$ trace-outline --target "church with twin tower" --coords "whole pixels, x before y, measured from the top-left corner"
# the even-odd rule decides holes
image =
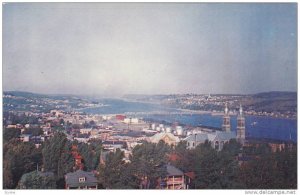
[[[245,118],[243,114],[243,110],[241,104],[240,105],[239,112],[237,118],[237,125],[236,138],[239,143],[244,144],[245,140]],[[225,103],[225,106],[223,118],[222,130],[225,132],[231,132],[230,117],[228,109],[227,103]]]

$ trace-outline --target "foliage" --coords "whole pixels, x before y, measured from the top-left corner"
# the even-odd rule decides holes
[[[46,141],[43,150],[43,163],[45,171],[50,171],[54,173],[56,177],[57,182],[58,181],[63,178],[65,174],[72,171],[74,166],[74,160],[71,153],[71,144],[67,139],[65,135],[65,134],[58,132],[53,137]],[[62,184],[57,187],[64,188],[63,184]]]
[[[31,171],[35,170],[37,164],[42,164],[42,153],[40,148],[37,149],[33,143],[23,143],[16,139],[11,139],[10,141],[4,144],[3,153],[4,158],[3,159],[3,176],[4,180],[3,183],[4,189],[13,189],[16,187],[19,180],[23,174]]]
[[[54,189],[56,188],[56,184],[54,176],[44,174],[44,173],[36,171],[32,171],[34,172],[27,173],[22,176],[17,188],[22,189]]]
[[[132,167],[127,164],[126,165],[123,159],[124,157],[124,153],[119,149],[117,149],[115,153],[111,152],[107,154],[106,159],[105,165],[101,164],[99,167],[99,176],[98,178],[99,182],[103,188],[114,189],[128,189],[137,188],[138,186],[136,177],[132,174],[131,168]]]
[[[256,155],[247,163],[242,166],[240,170],[240,180],[245,184],[246,188],[257,189],[297,189],[297,156],[296,147],[288,148],[278,152],[273,153],[269,150],[263,145],[258,147],[256,151]]]
[[[141,181],[144,185],[140,186],[143,188],[149,189],[150,188],[155,188],[157,185],[157,178],[164,177],[166,176],[166,167],[164,166],[167,162],[167,155],[171,150],[170,146],[166,144],[163,142],[159,142],[158,144],[150,143],[146,143],[137,146],[133,149],[131,158],[130,159],[133,172]]]
[[[34,136],[38,136],[43,134],[43,130],[39,127],[31,127],[33,128],[24,129],[26,130],[22,133],[25,134],[30,134]]]
[[[4,128],[3,137],[3,141],[6,142],[14,138],[18,138],[20,135],[21,134],[21,130],[16,128]]]
[[[177,155],[178,159],[175,160],[170,162],[172,165],[178,168],[184,172],[187,172],[194,171],[196,161],[195,157],[195,153],[193,149],[192,150],[188,149],[185,141],[181,141],[175,146],[173,155],[174,154]]]
[[[101,141],[97,140],[92,140],[88,143],[90,144],[84,143],[78,143],[78,148],[79,152],[82,156],[84,160],[85,169],[88,171],[95,170],[98,166],[99,163],[102,146]]]
[[[223,150],[219,152],[212,148],[210,142],[206,142],[196,147],[195,152],[196,159],[195,170],[195,176],[196,174],[195,183],[195,187],[205,189],[226,189],[241,188],[242,184],[239,183],[238,178],[238,164],[234,157],[233,152],[228,152],[227,150]],[[231,148],[231,144],[227,146],[224,148]]]
[[[38,122],[38,117],[31,115],[24,115],[26,114],[19,115],[12,113],[10,113],[4,112],[6,120],[4,120],[5,125],[9,120],[10,124],[23,124],[21,125],[30,124],[37,124]]]

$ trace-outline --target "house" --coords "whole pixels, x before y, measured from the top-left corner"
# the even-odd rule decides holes
[[[80,170],[75,171],[77,172],[67,173],[65,176],[65,188],[68,189],[97,189],[97,180],[93,173]]]
[[[180,141],[178,137],[174,136],[172,133],[162,132],[163,133],[158,133],[151,137],[150,138],[150,142],[155,143],[157,143],[162,140],[163,141],[168,144],[171,145],[178,145],[176,144]]]
[[[236,136],[234,132],[216,131],[212,132],[204,132],[196,134],[192,134],[188,136],[188,137],[184,139],[187,143],[187,148],[190,149],[194,148],[198,145],[203,143],[207,140],[211,142],[212,147],[219,151],[223,149],[224,144],[228,142],[232,139],[236,139]]]
[[[80,134],[76,137],[74,137],[74,140],[78,140],[76,141],[86,143],[89,141],[90,137],[88,134]]]
[[[185,174],[184,172],[185,178],[186,187],[185,189],[195,188],[194,179],[195,181],[195,172],[186,172]]]
[[[123,121],[126,117],[125,115],[116,115],[116,119],[119,120]]]
[[[117,148],[121,149],[125,147],[123,146],[126,146],[126,142],[125,141],[111,140],[107,141],[109,140],[102,142],[102,145],[104,149],[111,151],[116,151]]]
[[[20,137],[20,141],[25,142],[29,142],[32,136],[31,134],[21,134]]]
[[[17,125],[7,125],[7,128],[17,128]]]
[[[167,174],[166,178],[161,181],[160,184],[161,188],[164,189],[186,189],[185,176],[183,172],[177,168],[173,166],[168,164],[167,166],[166,164]]]
[[[90,134],[92,130],[92,128],[82,128],[84,129],[80,129],[80,133],[83,134]]]

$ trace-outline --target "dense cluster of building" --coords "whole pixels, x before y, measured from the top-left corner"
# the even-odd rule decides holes
[[[144,141],[155,143],[162,141],[170,145],[176,145],[181,141],[186,141],[187,149],[192,149],[208,140],[214,149],[221,151],[225,143],[229,142],[231,139],[235,139],[243,145],[247,144],[245,134],[245,118],[243,114],[243,110],[241,104],[237,118],[237,122],[236,133],[231,131],[230,117],[227,104],[225,105],[221,130],[216,130],[215,128],[203,127],[193,127],[181,126],[177,124],[169,125],[157,123],[152,123],[146,122],[139,118],[131,117],[122,114],[112,115],[91,115],[75,112],[67,112],[59,110],[52,110],[48,113],[26,113],[26,115],[33,115],[38,118],[38,124],[8,124],[6,128],[17,128],[21,129],[20,140],[24,142],[34,142],[38,148],[41,143],[53,136],[55,131],[60,131],[64,132],[70,141],[74,141],[87,143],[94,138],[102,141],[103,150],[100,157],[100,163],[105,163],[105,157],[107,153],[119,149],[125,153],[124,162],[130,162],[129,157],[134,147],[140,144]],[[76,172],[66,174],[65,179],[67,189],[97,189],[97,184],[96,179],[93,173],[82,171],[82,158],[75,148],[72,148],[72,153],[78,168]],[[162,188],[171,189],[185,189],[189,188],[189,182],[193,177],[193,173],[184,173],[180,170],[170,165],[166,165],[168,173],[166,183]],[[40,135],[24,134],[28,128],[39,128],[44,132]],[[5,119],[9,122],[10,118]],[[17,115],[22,113],[13,113]]]

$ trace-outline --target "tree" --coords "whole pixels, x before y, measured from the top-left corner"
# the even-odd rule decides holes
[[[90,128],[91,127],[92,127],[96,126],[96,122],[93,120],[89,121]]]
[[[56,187],[56,182],[54,176],[50,174],[37,171],[33,171],[25,174],[24,173],[22,177],[18,184],[17,188],[22,189],[55,189]]]
[[[275,172],[274,167],[274,157],[270,154],[265,154],[264,156],[260,156],[253,159],[244,166],[241,167],[240,173],[240,177],[241,181],[245,184],[246,188],[255,189],[273,189],[278,187],[273,185],[275,177],[274,176]]]
[[[175,154],[179,157],[175,161],[171,161],[171,164],[178,168],[184,172],[187,172],[194,171],[196,159],[195,161],[195,153],[194,149],[187,149],[186,141],[181,141],[176,145],[174,149],[173,154]]]
[[[203,189],[226,189],[241,188],[242,186],[238,180],[238,164],[233,153],[226,150],[219,152],[212,148],[210,143],[207,140],[205,143],[200,145],[196,147],[195,152],[196,159],[195,170],[195,187]]]
[[[128,164],[125,163],[123,159],[124,157],[124,153],[119,149],[117,149],[115,153],[111,152],[107,154],[106,158],[105,165],[101,164],[99,167],[99,176],[98,178],[99,182],[103,188],[114,189],[130,189],[137,188],[138,186],[137,179],[133,174],[131,170],[132,167]]]
[[[166,144],[163,142],[159,142],[158,144],[150,143],[145,142],[141,145],[136,146],[133,150],[132,152],[132,156],[130,158],[132,167],[134,175],[136,175],[142,183],[143,185],[140,187],[148,189],[151,188],[154,189],[157,185],[157,179],[160,178],[164,178],[166,175],[166,167],[164,166],[167,162],[167,153],[170,152],[170,147]]]
[[[74,166],[74,161],[73,157],[71,153],[71,144],[67,139],[64,133],[58,132],[54,134],[54,136],[45,142],[43,150],[43,162],[44,168],[46,171],[50,171],[54,173],[56,180],[59,184],[58,187],[63,189],[64,185],[63,183],[64,179],[64,175],[67,173],[72,171]]]
[[[78,150],[81,155],[82,156],[84,161],[85,169],[89,171],[97,169],[97,168],[99,164],[100,156],[102,148],[102,144],[100,140],[90,140],[89,144],[83,143],[78,143]]]
[[[297,174],[295,170],[297,170],[297,153],[296,146],[292,146],[291,148],[285,148],[284,150],[273,153],[267,144],[262,144],[253,150],[251,154],[253,155],[252,160],[241,166],[239,179],[243,182],[246,188],[255,189],[297,189]]]
[[[37,164],[42,164],[42,155],[41,150],[40,148],[36,148],[34,144],[32,143],[23,143],[16,139],[11,139],[10,141],[4,144],[3,151],[3,179],[4,177],[3,185],[5,189],[13,189],[16,187],[19,180],[23,174],[31,171],[35,170]]]
[[[287,148],[281,151],[274,154],[276,160],[275,169],[277,172],[276,179],[277,177],[277,188],[286,189],[297,189],[297,171],[296,173],[297,167],[297,146],[295,145],[291,147],[293,148]]]
[[[38,136],[43,134],[43,130],[39,127],[31,127],[33,128],[29,128],[24,131],[23,134],[32,134],[34,136]]]
[[[3,141],[6,142],[14,138],[18,138],[20,135],[21,134],[21,130],[16,128],[4,128],[3,137]]]

